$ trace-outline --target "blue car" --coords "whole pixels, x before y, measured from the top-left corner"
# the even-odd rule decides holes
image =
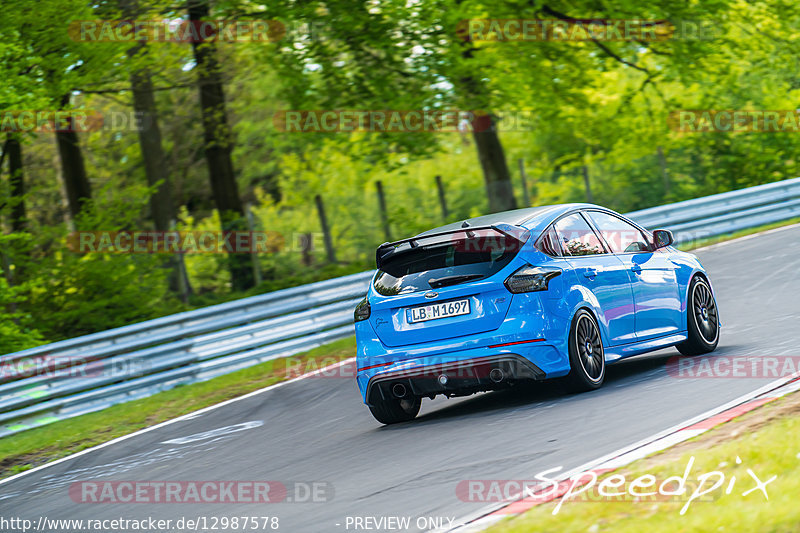
[[[606,365],[631,356],[675,345],[684,356],[712,352],[718,344],[720,323],[714,293],[708,276],[696,256],[674,249],[672,232],[657,229],[651,233],[616,212],[591,204],[567,204],[515,210],[473,218],[427,231],[409,239],[381,245],[376,252],[377,270],[364,300],[356,307],[357,382],[365,403],[379,422],[388,424],[412,420],[419,411],[422,398],[443,395],[451,397],[514,386],[518,382],[563,377],[573,390],[595,390],[604,382]]]

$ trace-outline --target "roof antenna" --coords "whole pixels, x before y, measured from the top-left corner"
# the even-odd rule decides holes
[[[464,228],[469,227],[470,225],[467,220],[466,222],[466,220],[462,222],[461,227]]]

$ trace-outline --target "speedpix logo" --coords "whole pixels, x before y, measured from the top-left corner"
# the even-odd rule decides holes
[[[629,480],[627,474],[619,473],[600,479],[608,470],[588,470],[571,476],[567,479],[555,479],[549,476],[561,471],[562,467],[553,468],[537,474],[532,481],[504,480],[463,480],[456,485],[456,494],[460,500],[470,502],[499,501],[514,501],[522,498],[537,503],[557,501],[552,514],[557,514],[566,502],[631,502],[676,501],[685,502],[678,513],[683,516],[695,501],[709,501],[738,492],[744,484],[745,490],[739,494],[744,498],[753,493],[761,494],[765,500],[769,499],[767,486],[778,478],[775,474],[765,480],[750,468],[745,468],[748,477],[741,479],[720,470],[701,472],[692,476],[696,459],[691,456],[682,475],[673,475],[660,480],[654,474],[644,474]],[[737,456],[734,465],[743,465],[742,459]],[[720,468],[728,463],[720,463]]]

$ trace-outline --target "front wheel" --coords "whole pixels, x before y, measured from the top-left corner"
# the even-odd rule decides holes
[[[391,399],[380,401],[374,405],[370,405],[369,408],[372,414],[377,421],[383,424],[391,424],[409,421],[414,419],[420,410],[421,402],[421,398],[417,398],[407,399]]]
[[[599,388],[603,383],[605,375],[605,362],[602,341],[598,325],[591,313],[581,308],[576,314],[572,322],[569,335],[569,359],[571,368],[568,378],[574,389],[581,391],[587,391]]]
[[[687,340],[676,346],[680,353],[687,356],[699,355],[713,351],[717,346],[719,339],[719,325],[718,312],[714,296],[707,281],[697,275],[692,280],[689,291],[689,298],[687,304],[687,329],[688,336]]]

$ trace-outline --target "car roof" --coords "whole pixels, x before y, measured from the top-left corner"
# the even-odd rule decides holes
[[[592,208],[606,210],[608,209],[593,204],[583,203],[570,203],[545,206],[540,206],[499,212],[470,218],[435,228],[419,234],[421,236],[436,233],[456,230],[462,228],[465,221],[470,226],[482,226],[502,224],[521,226],[533,231],[541,231],[554,220],[563,214],[576,209]]]

